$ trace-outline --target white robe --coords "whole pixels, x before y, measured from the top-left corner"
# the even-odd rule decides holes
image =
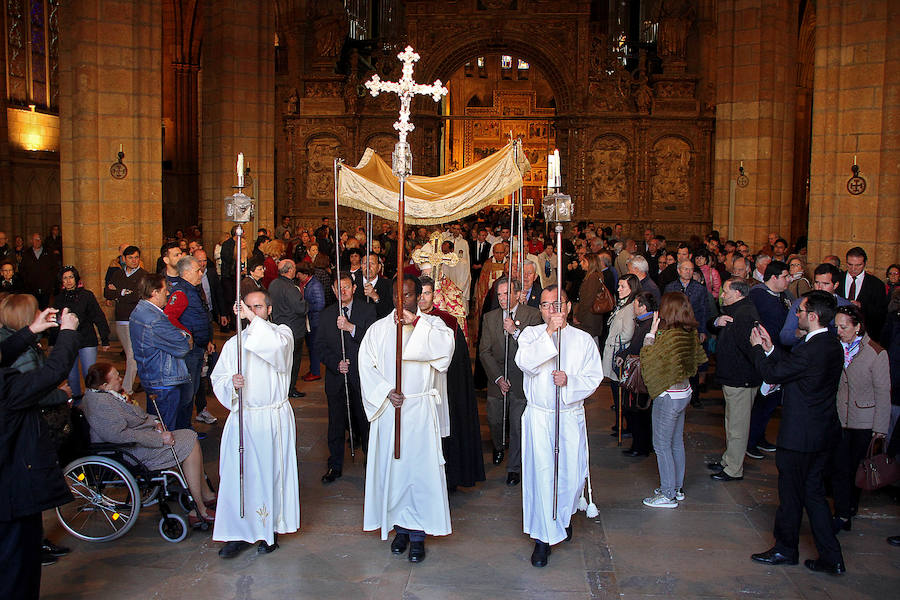
[[[401,411],[401,454],[398,460],[393,459],[395,410],[388,399],[388,394],[395,386],[396,328],[393,311],[389,315],[375,322],[367,331],[362,341],[357,361],[360,375],[364,408],[371,424],[368,443],[364,516],[364,531],[381,530],[381,537],[386,540],[390,530],[396,525],[412,530],[422,530],[431,535],[447,535],[451,533],[450,517],[440,431],[440,412],[447,413],[447,404],[436,389],[439,385],[439,374],[447,372],[454,349],[454,333],[437,317],[417,312],[419,319],[415,327],[405,325],[403,333],[402,392],[406,396]]]
[[[213,389],[219,402],[231,411],[224,426],[220,451],[220,481],[213,537],[215,541],[249,541],[265,540],[268,545],[274,543],[274,533],[291,533],[299,530],[300,520],[299,484],[295,440],[296,434],[293,410],[288,400],[293,348],[293,332],[285,325],[276,325],[261,318],[255,318],[242,333],[242,370],[245,380],[243,391],[244,417],[244,490],[245,510],[244,519],[239,516],[239,460],[238,401],[231,377],[237,372],[237,350],[236,335],[226,342],[211,377]]]
[[[442,271],[448,278],[454,282],[459,289],[463,300],[462,304],[467,315],[469,305],[471,290],[471,263],[469,255],[469,248],[468,241],[462,237],[455,238],[450,235],[443,238],[454,244],[454,248],[453,252],[457,254],[459,261],[455,266],[443,266]]]
[[[551,374],[556,368],[557,347],[554,340],[546,331],[546,324],[525,328],[519,336],[515,363],[524,372],[524,389],[527,405],[522,417],[522,464],[523,530],[533,538],[553,545],[565,539],[571,516],[576,512],[588,474],[588,445],[583,400],[594,392],[603,379],[602,363],[596,345],[590,335],[572,326],[565,326],[562,331],[562,370],[567,374],[567,385],[560,389],[560,437],[558,503],[557,520],[552,519],[556,389]]]

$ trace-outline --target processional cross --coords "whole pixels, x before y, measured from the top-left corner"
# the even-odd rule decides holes
[[[414,125],[409,121],[411,100],[416,95],[429,95],[436,102],[449,92],[438,79],[432,85],[418,84],[413,79],[414,64],[420,57],[410,46],[396,56],[403,63],[402,76],[398,82],[382,81],[377,74],[364,84],[374,98],[382,92],[397,93],[400,99],[399,120],[392,125],[398,131],[399,139],[392,155],[392,171],[399,181],[397,262],[398,268],[397,288],[395,300],[395,313],[397,317],[396,348],[396,392],[401,394],[402,356],[402,330],[403,324],[400,318],[403,310],[403,280],[402,276],[404,260],[403,252],[405,235],[405,181],[411,174],[412,159],[407,138],[408,133],[414,130]],[[401,407],[395,407],[394,447],[394,459],[400,459],[400,429]]]
[[[455,252],[445,253],[441,251],[442,237],[441,232],[434,232],[431,236],[428,244],[413,252],[412,259],[418,265],[430,265],[433,271],[432,277],[436,281],[440,280],[441,266],[447,266],[452,267],[458,264],[459,258]]]

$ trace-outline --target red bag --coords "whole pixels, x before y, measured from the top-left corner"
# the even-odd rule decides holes
[[[900,480],[900,466],[894,458],[885,452],[885,440],[881,437],[872,437],[866,456],[859,464],[855,479],[856,486],[864,490],[875,490]],[[876,445],[879,441],[881,445],[880,453],[876,453]]]

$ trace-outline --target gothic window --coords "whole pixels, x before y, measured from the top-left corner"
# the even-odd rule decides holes
[[[512,57],[508,55],[501,55],[501,69],[512,69]]]
[[[34,105],[54,112],[58,106],[59,37],[58,32],[59,0],[6,0],[3,14],[6,37],[6,96],[9,104],[21,106]]]

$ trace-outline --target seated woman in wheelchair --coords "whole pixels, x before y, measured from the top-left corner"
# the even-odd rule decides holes
[[[188,429],[165,431],[155,418],[121,394],[123,378],[112,364],[105,362],[98,362],[91,366],[85,378],[86,393],[80,406],[89,424],[91,443],[136,444],[126,449],[147,468],[152,471],[175,467],[176,462],[171,449],[173,447],[181,463],[190,493],[198,509],[189,513],[189,522],[193,526],[214,520],[215,493],[209,487],[203,466],[202,452],[195,431]]]

